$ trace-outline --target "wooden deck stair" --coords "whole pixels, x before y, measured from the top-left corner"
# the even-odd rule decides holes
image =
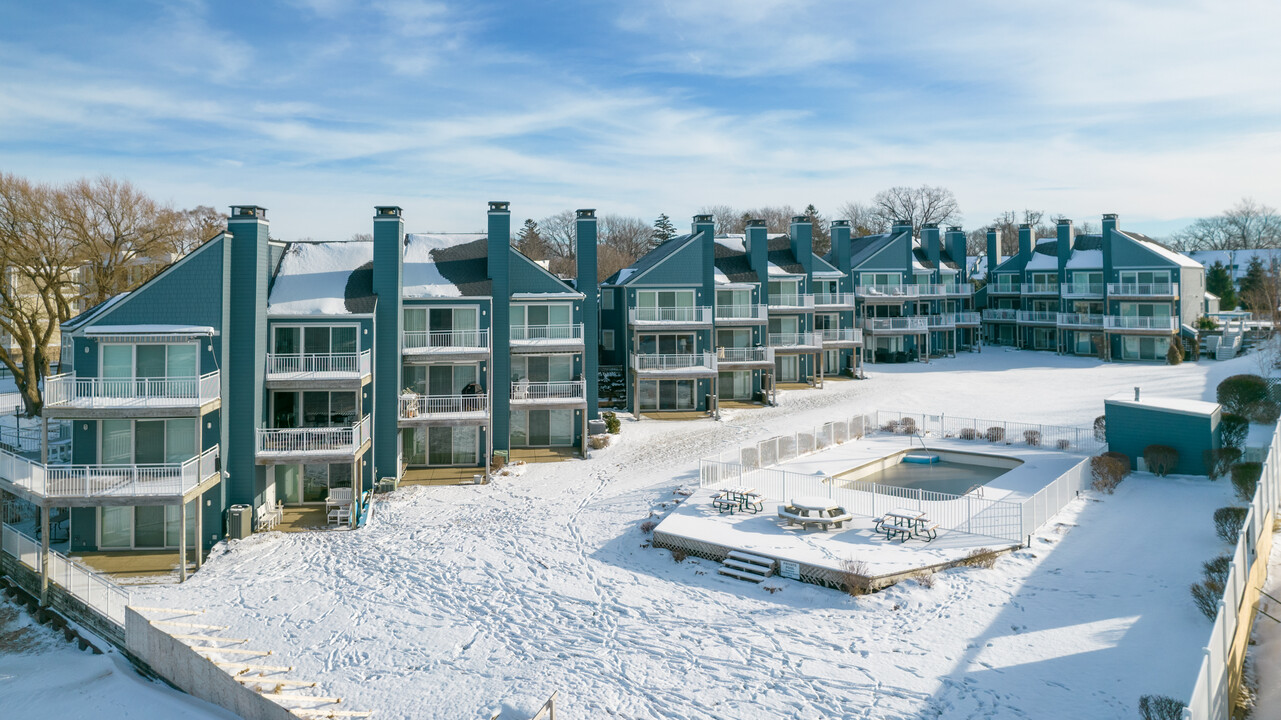
[[[722,561],[722,565],[717,573],[742,580],[759,583],[774,574],[777,562],[770,558],[735,550],[729,552],[728,556]]]

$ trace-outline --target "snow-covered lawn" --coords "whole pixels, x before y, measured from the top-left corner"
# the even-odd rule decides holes
[[[827,389],[780,392],[780,407],[726,412],[722,421],[625,421],[619,442],[583,461],[530,466],[523,475],[484,486],[404,488],[375,506],[373,519],[362,531],[259,535],[223,546],[186,585],[138,589],[134,601],[146,605],[208,608],[208,621],[232,626],[229,636],[249,637],[331,694],[343,696],[348,710],[373,709],[379,718],[474,718],[501,707],[517,717],[529,715],[556,689],[567,717],[695,718],[1133,717],[1140,693],[1184,696],[1190,689],[1210,627],[1186,594],[1203,561],[1222,550],[1209,516],[1232,496],[1228,482],[1132,475],[1114,495],[1074,500],[1037,535],[1030,548],[1001,559],[993,569],[967,568],[941,573],[929,589],[912,581],[858,600],[824,588],[774,578],[763,587],[718,576],[710,561],[673,562],[668,552],[650,548],[639,524],[673,509],[678,489],[697,485],[697,460],[730,446],[821,423],[834,415],[885,408],[1047,423],[1086,424],[1102,412],[1102,398],[1140,384],[1147,395],[1210,399],[1223,376],[1254,370],[1250,359],[1167,366],[1111,364],[1045,353],[988,351],[923,365],[869,366],[869,381],[829,382]]]

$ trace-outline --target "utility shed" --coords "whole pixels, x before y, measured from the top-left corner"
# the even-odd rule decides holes
[[[1146,447],[1153,444],[1161,444],[1175,448],[1179,455],[1176,474],[1207,475],[1203,457],[1204,450],[1220,448],[1221,444],[1221,408],[1217,403],[1161,397],[1145,397],[1137,390],[1133,393],[1123,393],[1105,399],[1107,439],[1109,449],[1127,455],[1135,468]]]

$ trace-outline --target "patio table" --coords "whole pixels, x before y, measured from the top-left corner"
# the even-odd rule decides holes
[[[835,516],[843,510],[833,499],[820,497],[798,497],[791,500],[790,506],[796,508],[804,517],[809,517],[811,512],[816,513],[818,517]]]
[[[920,534],[926,534],[928,521],[924,511],[902,508],[893,508],[877,520],[876,529],[885,532],[888,538],[892,538],[894,534],[901,534],[906,541],[908,531],[913,538]]]

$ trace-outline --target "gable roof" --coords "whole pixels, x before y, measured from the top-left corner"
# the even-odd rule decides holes
[[[406,233],[405,240],[402,297],[416,299],[473,296],[490,296],[493,285],[488,276],[488,248],[487,235],[470,233]]]
[[[715,239],[714,250],[714,258],[715,274],[717,283],[759,283],[759,274],[751,267],[750,258],[744,243],[744,234],[719,235]]]
[[[644,273],[665,260],[692,240],[696,236],[687,233],[669,239],[635,260],[630,266],[623,268],[605,280],[601,285],[624,285],[637,278]]]
[[[1164,259],[1181,267],[1194,268],[1204,268],[1200,263],[1185,255],[1170,249],[1164,245],[1144,235],[1131,231],[1123,231],[1117,230],[1117,232],[1138,243],[1143,247]]]
[[[268,298],[267,311],[268,315],[339,315],[372,312],[374,300],[372,280],[373,246],[372,241],[343,241],[339,242],[293,242],[288,244],[280,260]]]

